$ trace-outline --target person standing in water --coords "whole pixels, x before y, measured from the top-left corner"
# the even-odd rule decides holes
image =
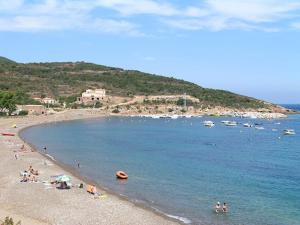
[[[218,213],[221,211],[221,207],[220,202],[216,202],[218,203],[215,205],[215,212]]]
[[[222,208],[222,211],[225,213],[229,212],[228,211],[227,205],[224,201]]]

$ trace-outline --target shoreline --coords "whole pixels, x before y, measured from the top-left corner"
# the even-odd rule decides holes
[[[32,144],[28,143],[21,137],[20,133],[26,129],[31,127],[50,123],[71,121],[85,119],[96,119],[110,115],[105,114],[100,111],[86,110],[71,110],[59,114],[43,116],[33,116],[31,122],[29,117],[24,117],[0,119],[1,127],[4,125],[5,130],[9,132],[16,131],[16,135],[11,142],[15,147],[22,142],[23,142],[25,146],[33,151],[28,154],[23,154],[18,157],[22,158],[33,158],[27,163],[27,167],[37,160],[42,160],[50,162],[49,165],[53,164],[59,170],[63,173],[71,175],[75,183],[81,182],[85,184],[91,183],[96,185],[100,193],[105,193],[108,197],[103,200],[100,200],[101,202],[107,199],[113,200],[115,204],[122,208],[130,208],[130,212],[135,215],[127,215],[128,218],[124,220],[124,215],[117,216],[107,216],[107,219],[113,219],[115,221],[106,221],[105,223],[96,221],[92,221],[87,223],[77,220],[71,223],[57,223],[53,217],[53,221],[48,217],[45,222],[43,216],[35,216],[31,222],[31,216],[19,212],[12,207],[8,210],[3,210],[1,213],[2,207],[0,210],[0,220],[4,219],[4,217],[12,215],[15,221],[21,220],[23,224],[69,224],[132,224],[182,224],[182,222],[177,219],[170,217],[162,212],[138,202],[135,202],[125,196],[119,195],[88,178],[82,175],[73,167],[51,158],[34,148]],[[90,200],[91,196],[86,192],[84,187],[82,194],[85,199]],[[13,160],[13,152],[10,152],[8,148],[4,150],[10,153],[6,154],[11,156],[13,162],[17,162],[20,160]],[[16,120],[18,128],[11,128],[8,124],[14,123]],[[81,220],[89,220],[88,215],[81,215]],[[5,147],[5,143],[1,136],[0,145]],[[0,172],[0,181],[6,175]],[[17,175],[18,171],[15,171],[15,175],[17,179],[21,179]],[[72,192],[69,190],[61,190],[58,192]],[[32,166],[40,171],[43,170],[34,165]],[[24,195],[26,190],[22,190],[21,195]],[[0,204],[3,205],[2,201],[3,195],[0,199]],[[75,189],[75,193],[79,191],[74,187],[70,190]],[[121,210],[117,210],[119,214],[123,214]],[[29,203],[25,201],[22,203],[26,205]],[[47,210],[51,210],[51,208],[47,206]],[[27,186],[32,185],[28,182]],[[0,187],[1,194],[2,192],[1,185]],[[95,204],[90,207],[96,207]],[[75,194],[72,198],[76,198]],[[14,201],[12,205],[16,204]],[[132,220],[136,217],[135,221]],[[1,159],[4,156],[0,156]],[[44,173],[47,171],[41,171]]]

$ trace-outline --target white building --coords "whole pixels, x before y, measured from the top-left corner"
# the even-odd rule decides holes
[[[58,101],[52,98],[47,97],[42,99],[42,103],[47,104],[52,104],[53,105],[58,104]]]
[[[58,101],[54,99],[49,97],[44,97],[46,98],[33,98],[43,104],[45,104],[54,105],[60,103]]]
[[[91,90],[93,89],[88,89],[84,92],[83,92],[81,97],[78,97],[77,101],[81,102],[82,103],[89,103],[99,101],[104,99],[106,95],[106,90],[104,89],[99,89]]]

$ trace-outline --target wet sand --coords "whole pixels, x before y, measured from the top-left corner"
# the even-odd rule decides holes
[[[13,217],[15,222],[21,220],[22,225],[103,225],[118,225],[122,224],[139,225],[147,224],[152,225],[160,224],[164,225],[175,224],[179,223],[136,205],[104,190],[97,190],[104,196],[97,198],[83,190],[75,186],[69,190],[61,190],[57,189],[49,183],[51,176],[62,174],[66,174],[71,176],[73,185],[77,185],[85,182],[49,159],[37,152],[32,152],[31,147],[25,144],[26,151],[19,152],[24,142],[17,136],[13,137],[4,136],[0,136],[0,222],[7,216]],[[0,133],[12,133],[17,134],[21,129],[42,123],[89,118],[94,118],[107,115],[96,110],[71,110],[59,113],[52,115],[32,116],[16,118],[0,118]],[[40,172],[37,183],[33,182],[21,183],[20,171],[28,169],[30,165]],[[12,127],[13,123],[17,125],[17,129]],[[16,150],[18,159],[15,159]]]

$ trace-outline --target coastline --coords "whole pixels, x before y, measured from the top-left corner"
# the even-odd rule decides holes
[[[1,206],[0,213],[0,220],[3,220],[5,216],[12,216],[15,222],[21,220],[23,225],[56,224],[131,224],[181,224],[177,219],[173,219],[159,212],[132,201],[96,184],[99,191],[105,194],[106,198],[95,199],[84,190],[74,187],[70,190],[57,190],[53,188],[45,187],[43,183],[20,183],[21,179],[17,172],[27,169],[30,165],[42,172],[39,177],[40,181],[46,180],[50,178],[51,174],[66,174],[72,176],[72,184],[87,183],[94,183],[93,181],[80,175],[78,171],[55,160],[36,150],[30,144],[25,143],[26,148],[34,151],[19,153],[18,160],[15,160],[13,151],[18,149],[24,141],[20,136],[21,131],[30,127],[43,124],[57,122],[85,119],[100,118],[109,115],[97,110],[70,110],[63,112],[51,115],[34,116],[0,119],[1,132],[16,133],[16,137],[1,137],[0,142],[1,152],[0,159],[3,163],[0,166],[0,194],[0,202]],[[18,128],[11,128],[12,124],[16,124]],[[69,197],[69,202],[65,203],[65,197]],[[46,162],[47,166],[42,164]],[[43,204],[47,201],[47,205]],[[62,202],[65,204],[58,204]]]

